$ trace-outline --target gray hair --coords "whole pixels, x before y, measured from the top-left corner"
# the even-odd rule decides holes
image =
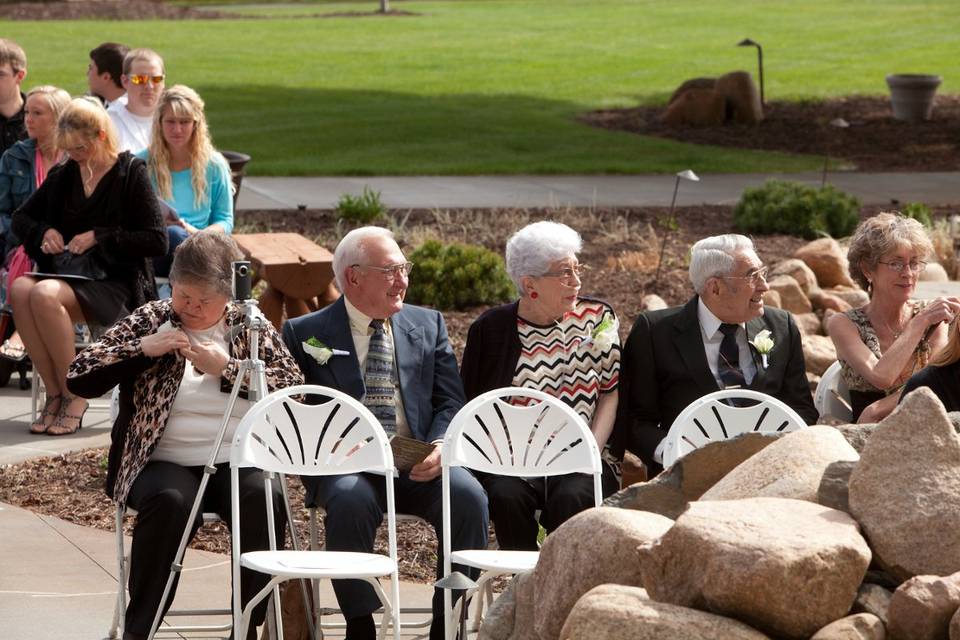
[[[754,251],[754,245],[748,237],[738,234],[727,234],[701,239],[692,246],[689,269],[690,280],[697,294],[702,294],[707,280],[712,277],[728,275],[734,271],[736,256],[747,251]]]
[[[370,240],[380,238],[395,240],[394,235],[391,231],[385,228],[373,226],[367,226],[352,230],[343,237],[335,249],[332,266],[337,286],[342,293],[344,289],[346,268],[356,264],[363,264],[366,260],[367,245]]]
[[[233,275],[232,262],[244,259],[244,255],[234,240],[229,236],[218,231],[200,231],[187,239],[175,249],[169,276],[172,285],[183,283],[207,287],[229,298],[233,298]]]
[[[538,277],[548,272],[552,263],[576,255],[582,249],[582,240],[579,233],[565,224],[549,221],[540,221],[526,226],[512,235],[506,244],[506,269],[521,296],[525,294],[521,282],[523,277],[529,276]]]

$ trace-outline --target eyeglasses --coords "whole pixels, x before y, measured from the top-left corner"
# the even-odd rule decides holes
[[[905,268],[909,267],[910,271],[918,273],[924,272],[927,266],[927,262],[918,260],[907,263],[901,260],[896,260],[889,262],[877,261],[886,266],[891,270],[897,273],[903,272]]]
[[[734,279],[742,279],[747,281],[752,286],[757,286],[761,280],[766,281],[769,271],[769,266],[763,266],[750,273],[743,276],[719,276],[723,278]]]
[[[575,266],[562,269],[558,271],[541,274],[539,277],[553,277],[561,279],[561,281],[570,281],[576,276],[579,280],[589,268],[586,264],[579,264]]]
[[[414,266],[413,262],[405,262],[383,267],[368,265],[360,265],[358,264],[350,265],[354,268],[363,268],[378,272],[386,279],[392,282],[402,275],[406,277],[410,274]]]
[[[136,85],[141,85],[150,82],[154,85],[158,85],[163,83],[166,75],[154,75],[152,76],[144,74],[130,75],[128,77],[131,82]]]

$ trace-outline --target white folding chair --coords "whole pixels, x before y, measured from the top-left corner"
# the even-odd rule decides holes
[[[136,510],[118,504],[115,515],[116,545],[118,568],[118,589],[114,612],[107,638],[115,639],[122,636],[125,622],[127,580],[129,563],[129,555],[125,550],[123,527],[124,515],[136,515]],[[233,622],[228,621],[221,624],[199,625],[171,625],[158,627],[157,636],[172,634],[230,632]],[[232,616],[231,608],[220,609],[172,609],[167,611],[166,616],[190,616],[194,617],[207,616]],[[203,512],[202,518],[204,525],[222,521],[218,514],[211,512]]]
[[[602,502],[601,478],[602,468],[600,453],[593,434],[580,415],[556,397],[536,390],[512,387],[493,390],[481,395],[465,405],[450,422],[441,453],[444,566],[446,575],[450,575],[453,562],[482,570],[478,590],[495,577],[530,570],[536,565],[539,553],[534,551],[469,550],[451,551],[451,516],[450,471],[452,467],[464,467],[485,473],[521,477],[544,477],[578,473],[593,474],[595,507]],[[450,591],[445,592],[446,637],[452,639],[456,631]],[[532,405],[514,404],[510,401],[532,401]],[[478,603],[477,618],[482,617],[482,603]],[[460,603],[466,602],[469,594],[465,594]]]
[[[231,495],[233,527],[232,531],[234,620],[235,637],[244,639],[252,609],[282,582],[291,579],[361,579],[371,584],[381,601],[384,612],[379,637],[384,639],[388,623],[392,625],[395,640],[399,640],[400,628],[394,488],[395,467],[387,436],[373,414],[357,400],[337,390],[313,385],[301,385],[274,392],[261,400],[250,409],[237,428],[231,456]],[[308,550],[301,551],[277,550],[274,529],[270,477],[274,474],[295,474],[303,476],[340,475],[370,471],[385,476],[389,556],[367,553]],[[266,506],[271,550],[240,554],[239,468],[254,467],[265,471]],[[272,575],[270,582],[241,610],[239,580],[241,567]],[[311,405],[304,404],[295,398],[309,395],[325,398],[323,404]],[[376,578],[391,577],[391,591],[388,597]],[[278,638],[282,640],[282,625],[278,619]]]
[[[806,427],[804,420],[790,407],[781,401],[767,394],[747,389],[729,389],[715,392],[699,398],[686,407],[676,418],[663,442],[662,455],[663,465],[666,469],[689,452],[712,442],[729,439],[746,432],[789,432]],[[729,400],[747,400],[757,402],[751,406],[730,406]]]
[[[814,396],[814,405],[821,416],[829,415],[850,423],[853,419],[853,413],[850,399],[849,390],[841,375],[841,364],[837,360],[824,373],[817,386]]]

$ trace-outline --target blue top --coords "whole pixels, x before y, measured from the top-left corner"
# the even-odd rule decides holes
[[[5,243],[10,249],[19,243],[10,231],[13,212],[23,204],[35,190],[35,163],[36,139],[27,139],[14,143],[0,158],[0,238],[5,238],[0,244],[0,251],[4,251],[0,258],[1,263],[6,252]]]
[[[195,201],[190,168],[181,171],[171,172],[171,184],[172,198],[164,200],[174,208],[183,220],[198,229],[202,229],[219,222],[228,234],[232,232],[234,220],[230,170],[225,158],[219,153],[215,153],[211,158],[206,168],[207,192],[199,207],[195,207]],[[148,150],[142,150],[134,155],[144,160],[148,160]],[[156,190],[157,185],[151,173],[151,182]]]

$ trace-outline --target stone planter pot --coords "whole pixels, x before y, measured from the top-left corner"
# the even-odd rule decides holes
[[[232,180],[235,190],[233,196],[234,209],[237,203],[243,178],[245,174],[245,167],[252,158],[247,154],[231,151],[220,151],[230,166]]]
[[[902,121],[915,122],[929,120],[932,113],[934,96],[943,79],[938,75],[914,74],[891,74],[886,76],[886,81],[890,90],[894,118]]]

